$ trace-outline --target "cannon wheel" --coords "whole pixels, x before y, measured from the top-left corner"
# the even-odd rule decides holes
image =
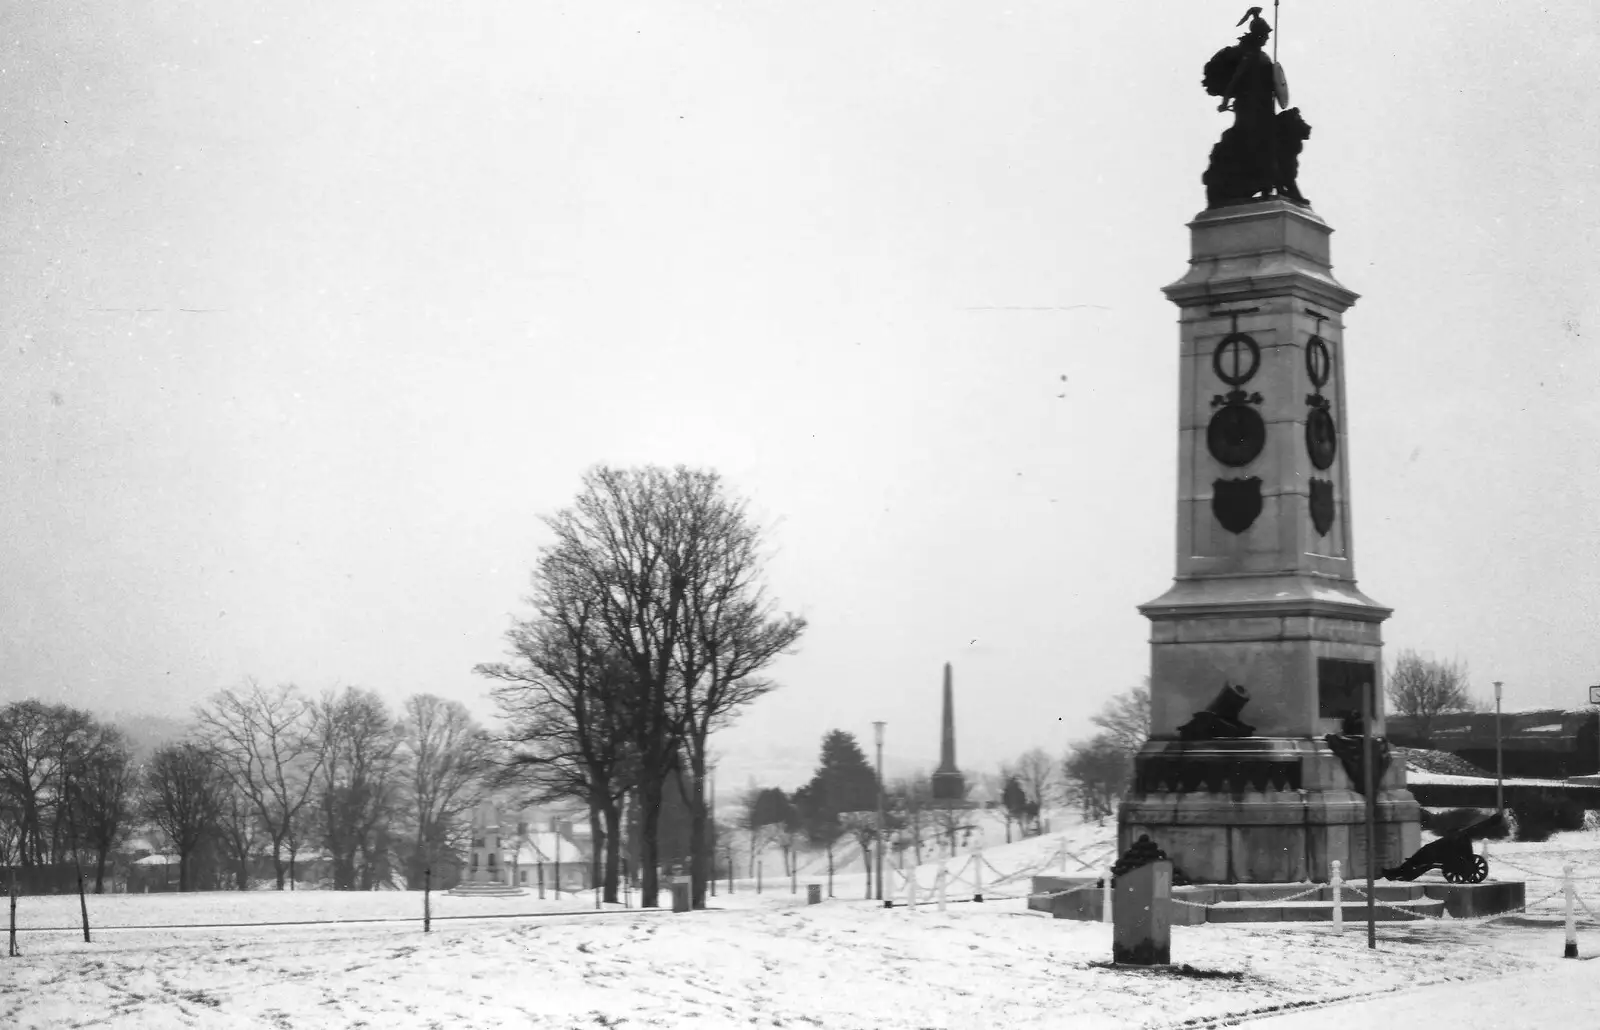
[[[1488,862],[1483,856],[1474,854],[1458,863],[1453,863],[1442,870],[1445,880],[1451,883],[1480,883],[1488,876]]]

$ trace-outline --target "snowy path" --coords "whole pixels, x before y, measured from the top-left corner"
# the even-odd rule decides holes
[[[24,936],[25,956],[0,964],[0,1026],[25,1030],[84,1026],[237,1028],[344,1027],[450,1028],[641,1026],[881,1028],[903,1030],[1009,1027],[1176,1027],[1190,1021],[1400,989],[1422,982],[1485,977],[1538,967],[1528,956],[1492,945],[1495,931],[1481,923],[1388,929],[1382,950],[1369,953],[1360,933],[1334,936],[1324,928],[1179,927],[1174,931],[1173,962],[1199,968],[1204,976],[1107,968],[1111,928],[1029,914],[1021,902],[953,905],[945,915],[838,902],[809,907],[784,898],[739,895],[720,910],[690,914],[452,924],[426,936],[404,924],[227,930],[119,931],[87,945],[70,933],[38,932]]]
[[[1258,1030],[1346,1030],[1353,1026],[1386,1026],[1403,1027],[1446,1026],[1454,1030],[1503,1030],[1522,1027],[1600,1027],[1600,970],[1585,961],[1565,961],[1530,972],[1523,972],[1477,982],[1427,987],[1357,1002],[1259,1020],[1248,1024]]]

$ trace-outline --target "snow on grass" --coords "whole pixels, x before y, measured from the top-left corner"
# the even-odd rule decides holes
[[[516,919],[438,924],[425,936],[417,923],[166,930],[103,930],[90,945],[68,931],[22,933],[23,957],[0,966],[0,1026],[389,1027],[615,1026],[780,1026],[922,1028],[1071,1025],[1077,1027],[1159,1026],[1525,968],[1529,961],[1502,949],[1473,947],[1494,932],[1488,924],[1460,922],[1383,928],[1383,949],[1370,953],[1354,928],[1337,938],[1327,927],[1177,927],[1173,933],[1173,960],[1210,975],[1108,969],[1111,927],[1030,914],[1020,901],[950,906],[946,913],[837,901],[809,907],[784,894],[744,892],[697,913],[628,912],[597,918]],[[286,895],[250,893],[190,896],[197,909],[243,922],[302,904],[306,915],[329,911],[322,891]],[[386,911],[392,894],[346,894],[340,912]],[[23,899],[28,907],[69,909],[76,899]],[[126,913],[170,898],[132,896]]]

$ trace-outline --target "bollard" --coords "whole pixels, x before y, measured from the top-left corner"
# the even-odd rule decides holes
[[[1102,923],[1113,923],[1113,879],[1112,874],[1109,870],[1102,880],[1103,887],[1102,896]]]
[[[1341,865],[1340,860],[1333,860],[1331,864],[1331,872],[1332,928],[1335,933],[1342,933],[1343,928],[1342,907],[1342,888]]]
[[[1067,848],[1064,840],[1060,846],[1059,854],[1060,862],[1060,871],[1064,874],[1067,870]]]
[[[935,888],[937,910],[941,913],[946,912],[948,874],[945,865],[942,861],[936,873]]]
[[[424,933],[431,932],[431,868],[425,868],[424,875]]]
[[[1569,864],[1563,868],[1565,904],[1565,940],[1564,957],[1574,959],[1579,958],[1577,947],[1574,904],[1573,865]]]
[[[983,855],[980,847],[972,864],[974,875],[974,902],[983,903],[982,873]]]
[[[8,957],[15,957],[20,954],[16,941],[16,915],[17,903],[16,870],[14,866],[10,871],[8,890],[9,898],[9,918]]]
[[[1118,880],[1114,891],[1118,896],[1114,924],[1113,963],[1148,966],[1170,964],[1170,894],[1172,863],[1165,859],[1159,859],[1125,872]]]
[[[86,906],[84,878],[80,868],[77,874],[77,883],[81,914],[83,939],[85,943],[91,943],[90,926]]]

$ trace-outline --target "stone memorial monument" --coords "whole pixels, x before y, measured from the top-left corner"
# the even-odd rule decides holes
[[[1205,64],[1203,87],[1233,113],[1203,176],[1208,206],[1192,222],[1189,272],[1163,290],[1180,312],[1176,579],[1168,592],[1139,608],[1152,624],[1152,728],[1119,815],[1119,848],[1146,834],[1196,883],[1326,882],[1334,859],[1348,870],[1364,869],[1367,846],[1361,764],[1334,750],[1370,710],[1374,735],[1383,734],[1381,624],[1391,613],[1356,588],[1344,362],[1348,352],[1343,315],[1358,298],[1332,274],[1328,227],[1298,190],[1299,152],[1311,130],[1289,102],[1286,76],[1264,49],[1272,30],[1253,8],[1247,33]],[[1395,867],[1419,845],[1418,807],[1405,787],[1403,762],[1375,762],[1377,863]]]
[[[955,737],[953,707],[953,688],[951,663],[946,662],[943,671],[943,701],[939,766],[931,777],[931,793],[936,804],[947,807],[963,807],[966,796],[966,787],[964,776],[956,766],[955,757]]]

